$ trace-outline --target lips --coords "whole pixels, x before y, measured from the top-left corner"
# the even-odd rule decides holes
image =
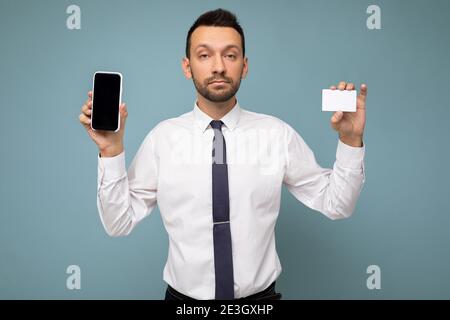
[[[222,80],[218,80],[210,82],[210,84],[224,84],[229,82]]]

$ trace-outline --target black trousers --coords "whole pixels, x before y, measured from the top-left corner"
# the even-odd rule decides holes
[[[275,281],[269,287],[262,291],[252,295],[243,298],[235,299],[236,300],[280,300],[282,296],[281,294],[275,291]],[[165,300],[196,300],[181,293],[175,290],[175,289],[168,285],[165,296]]]

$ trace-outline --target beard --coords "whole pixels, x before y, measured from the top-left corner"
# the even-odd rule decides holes
[[[239,89],[240,85],[240,78],[236,83],[230,78],[223,76],[217,75],[207,79],[202,82],[198,81],[192,72],[192,77],[194,85],[198,93],[204,98],[210,101],[215,102],[223,102],[227,101],[232,98],[236,94]],[[213,81],[224,81],[227,82],[216,89],[210,89],[210,83]]]

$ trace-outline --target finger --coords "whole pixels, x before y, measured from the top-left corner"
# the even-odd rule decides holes
[[[342,81],[340,83],[339,81],[338,88],[340,90],[345,90],[346,84],[346,82]]]
[[[331,119],[331,122],[334,124],[338,123],[342,118],[343,117],[343,113],[342,111],[338,111],[334,113]]]
[[[80,123],[84,125],[85,126],[89,126],[91,121],[92,120],[85,115],[80,113],[79,118]]]
[[[125,118],[128,115],[127,108],[125,103],[121,103],[120,108],[121,116],[122,114]]]
[[[365,109],[367,93],[368,89],[366,84],[362,84],[360,87],[360,89],[357,100],[357,108],[361,109]]]
[[[336,86],[332,85],[334,86],[330,86],[331,91],[332,90],[336,90]]]
[[[127,118],[128,114],[127,107],[125,103],[122,103],[119,108],[121,120],[122,125],[123,123],[124,125]]]
[[[92,109],[90,109],[86,107],[83,109],[83,114],[89,118],[91,118],[92,113]]]
[[[361,84],[360,91],[360,95],[364,97],[365,99],[367,95],[367,85],[365,84]]]
[[[92,103],[93,100],[90,98],[88,98],[85,103],[86,104]]]
[[[88,92],[88,96],[89,100],[92,99],[93,91],[92,90]]]
[[[348,83],[346,87],[346,90],[354,90],[354,84],[352,83]]]
[[[87,110],[91,110],[92,108],[92,101],[86,101],[86,103],[82,106],[81,110],[84,114],[85,112],[86,114]]]

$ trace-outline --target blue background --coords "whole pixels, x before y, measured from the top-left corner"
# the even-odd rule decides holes
[[[283,268],[277,287],[287,299],[367,299],[450,298],[449,249],[450,237],[448,147],[450,112],[448,98],[450,65],[449,61],[450,1],[367,1],[361,0],[323,1],[199,1],[14,1],[0,0],[1,73],[0,86],[1,99],[0,298],[7,299],[162,299],[166,286],[162,279],[162,270],[167,257],[168,240],[157,208],[127,238],[109,238],[103,230],[96,207],[97,149],[77,120],[95,70],[117,70],[124,74],[123,100],[127,103],[129,112],[125,137],[127,167],[146,135],[159,121],[190,111],[195,101],[195,90],[191,82],[184,78],[181,68],[187,30],[203,11],[222,7],[236,13],[245,31],[250,70],[238,94],[241,106],[248,110],[275,115],[292,125],[311,147],[322,166],[332,167],[338,138],[328,123],[331,113],[321,112],[321,90],[342,80],[368,84],[366,143],[366,183],[352,219],[333,221],[303,206],[284,188],[277,230],[277,246]],[[372,4],[380,5],[382,30],[370,30],[366,27],[367,7]],[[73,3],[81,7],[81,30],[68,30],[66,8]],[[381,290],[368,290],[366,268],[373,263],[381,267]],[[81,290],[68,290],[66,268],[73,263],[81,268]]]

